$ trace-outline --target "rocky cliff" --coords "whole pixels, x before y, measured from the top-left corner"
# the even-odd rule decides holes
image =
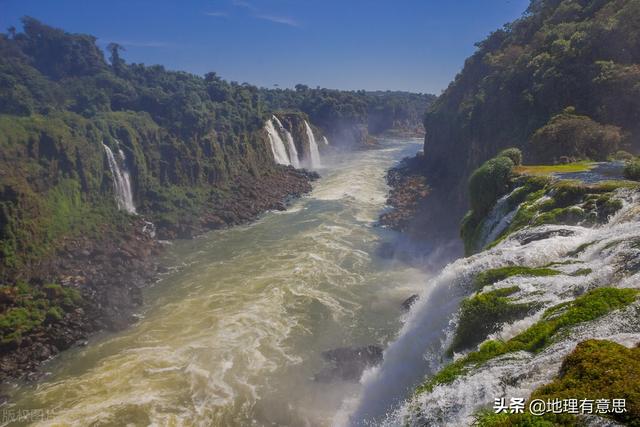
[[[640,99],[637,95],[640,57],[637,22],[640,12],[637,2],[630,0],[600,1],[534,0],[521,18],[497,30],[477,45],[477,51],[465,61],[464,68],[428,110],[424,121],[426,132],[422,171],[432,188],[430,207],[448,206],[447,214],[443,217],[427,208],[419,217],[422,222],[416,228],[436,232],[442,229],[444,220],[452,236],[467,207],[467,180],[474,169],[507,146],[521,147],[526,161],[550,163],[575,159],[601,160],[620,149],[638,151]]]

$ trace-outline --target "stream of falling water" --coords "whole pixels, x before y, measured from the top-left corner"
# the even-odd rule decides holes
[[[328,425],[345,399],[358,393],[358,383],[344,381],[316,382],[312,377],[324,367],[321,351],[338,347],[388,343],[401,328],[401,301],[425,284],[425,273],[398,261],[382,259],[375,254],[381,244],[394,239],[396,233],[373,226],[386,200],[385,171],[403,157],[416,153],[421,141],[386,141],[381,148],[356,152],[324,161],[326,166],[311,195],[295,202],[286,212],[267,214],[254,224],[210,233],[196,240],[173,243],[164,262],[177,268],[146,292],[146,305],[137,324],[120,333],[93,338],[88,346],[68,351],[45,367],[51,374],[36,386],[21,386],[10,392],[15,408],[47,409],[55,416],[46,423],[53,425],[280,425],[303,426]]]

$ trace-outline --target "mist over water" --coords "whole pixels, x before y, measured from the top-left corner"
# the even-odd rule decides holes
[[[323,158],[322,176],[309,196],[294,202],[286,212],[269,213],[252,225],[212,232],[192,241],[175,242],[163,262],[174,270],[146,292],[146,304],[139,323],[124,332],[96,337],[87,347],[70,350],[46,367],[52,374],[37,386],[22,386],[11,392],[15,407],[53,409],[56,416],[51,422],[85,426],[97,421],[119,425],[331,425],[343,402],[359,396],[360,384],[340,380],[318,383],[312,377],[326,366],[320,352],[338,347],[375,344],[383,346],[395,338],[402,325],[401,302],[426,284],[427,273],[399,261],[380,258],[376,253],[382,244],[398,238],[395,232],[373,226],[386,200],[385,171],[400,159],[417,151],[422,141],[386,141],[381,148]]]

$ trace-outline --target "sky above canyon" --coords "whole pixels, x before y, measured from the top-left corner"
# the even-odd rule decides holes
[[[182,1],[154,0],[121,0],[99,1],[75,0],[0,0],[0,27],[4,32],[10,25],[21,29],[20,18],[26,15],[71,32],[92,34],[98,38],[98,44],[104,48],[109,42],[117,42],[126,48],[123,56],[127,62],[161,64],[170,69],[202,74],[213,71],[225,79],[268,87],[292,87],[297,83],[338,89],[401,90],[439,94],[460,70],[466,58],[475,51],[474,44],[502,25],[521,16],[528,4],[528,0],[459,0],[454,2],[429,0],[203,0]]]

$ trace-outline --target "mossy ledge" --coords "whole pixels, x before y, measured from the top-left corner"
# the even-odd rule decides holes
[[[518,286],[514,286],[477,294],[464,300],[461,304],[458,325],[453,341],[447,353],[449,355],[476,345],[486,338],[489,334],[497,331],[499,324],[518,320],[535,309],[536,304],[514,302],[509,296],[519,291]]]
[[[592,290],[572,301],[554,306],[546,310],[541,320],[510,340],[505,341],[490,340],[482,344],[478,350],[470,353],[445,367],[416,389],[416,393],[431,392],[437,385],[451,383],[460,376],[496,357],[507,353],[519,351],[538,352],[552,343],[554,335],[561,330],[583,322],[594,320],[612,311],[626,306],[635,301],[639,291],[634,289],[605,288]]]
[[[614,420],[632,426],[640,426],[640,358],[640,347],[629,348],[608,340],[587,340],[578,344],[573,352],[568,355],[563,362],[558,377],[548,384],[542,386],[533,392],[529,400],[540,399],[545,401],[557,399],[625,399],[626,412],[605,414]],[[478,413],[475,425],[485,427],[546,426],[575,426],[582,425],[577,417],[567,414],[546,414],[542,417],[533,415],[528,412],[520,414],[495,413],[489,410]]]
[[[580,181],[557,179],[548,176],[522,175],[517,171],[527,171],[534,167],[511,167],[507,173],[506,169],[510,160],[502,160],[496,164],[497,159],[505,159],[499,155],[478,168],[471,177],[469,184],[471,208],[463,218],[460,231],[464,244],[466,256],[484,249],[492,248],[513,233],[527,226],[538,226],[546,224],[575,225],[579,224],[589,226],[604,223],[622,207],[622,203],[613,193],[622,188],[638,188],[639,184],[631,181],[605,181],[593,184],[587,184]],[[499,198],[511,192],[506,201],[509,210],[517,209],[509,224],[491,242],[484,242],[482,232],[489,215]],[[484,186],[491,187],[490,191],[483,191]]]
[[[553,269],[544,267],[538,268],[522,266],[508,266],[486,270],[477,275],[474,280],[474,286],[476,290],[480,290],[485,287],[514,276],[539,277],[552,276],[560,274],[562,273],[560,271]]]

